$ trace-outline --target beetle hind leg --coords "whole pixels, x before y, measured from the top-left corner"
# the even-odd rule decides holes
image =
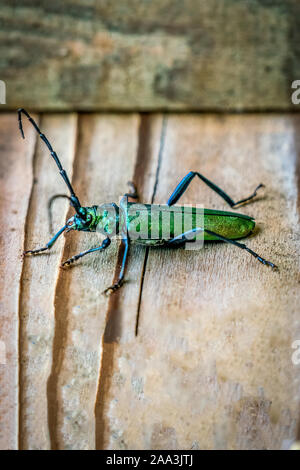
[[[252,250],[250,249],[245,245],[244,246],[246,251],[247,251],[259,261],[263,264],[272,267],[273,270],[278,270],[279,268],[275,264],[271,262],[266,260],[260,256]]]
[[[217,233],[207,229],[201,228],[196,228],[181,234],[174,238],[166,242],[166,246],[173,246],[175,247],[179,245],[184,242],[192,242],[191,237],[193,234],[197,235],[197,233],[203,232],[214,236],[221,241],[231,244],[239,248],[243,249],[253,256],[260,262],[265,265],[269,266],[273,268],[273,270],[278,270],[278,267],[273,263],[263,258],[244,244],[234,240],[224,237]]]
[[[209,187],[221,197],[230,207],[235,208],[240,205],[246,204],[252,200],[257,195],[257,191],[265,185],[259,184],[251,195],[247,197],[236,202],[224,191],[214,183],[198,172],[190,171],[179,183],[171,195],[167,203],[167,205],[171,206],[175,204],[185,192],[192,181],[196,176]]]

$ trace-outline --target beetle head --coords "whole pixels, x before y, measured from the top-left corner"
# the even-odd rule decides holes
[[[80,207],[77,213],[73,216],[67,221],[67,231],[73,230],[84,231],[95,231],[96,227],[96,212],[94,207]]]

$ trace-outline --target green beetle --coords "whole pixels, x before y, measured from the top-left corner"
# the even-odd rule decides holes
[[[275,265],[260,256],[245,245],[235,240],[248,236],[254,230],[255,222],[253,218],[246,215],[231,212],[206,209],[188,206],[178,206],[174,205],[184,193],[194,177],[198,177],[229,204],[232,208],[249,202],[256,196],[257,192],[264,185],[260,184],[250,196],[236,202],[219,187],[198,172],[190,171],[179,183],[171,195],[166,205],[130,203],[127,198],[137,199],[138,195],[134,184],[130,182],[131,191],[123,196],[118,207],[115,203],[82,207],[73,189],[66,172],[63,168],[59,159],[45,135],[40,130],[36,123],[24,109],[18,109],[18,116],[19,126],[23,139],[24,135],[21,117],[22,113],[28,118],[48,148],[59,169],[61,175],[67,185],[71,196],[57,195],[50,199],[49,208],[56,197],[67,197],[76,213],[67,222],[44,247],[26,251],[24,254],[36,254],[50,249],[62,233],[72,230],[98,232],[105,236],[100,246],[82,252],[63,262],[62,266],[68,265],[90,253],[102,251],[109,246],[113,237],[119,237],[124,247],[122,265],[117,282],[106,289],[104,293],[114,292],[123,284],[126,264],[130,242],[137,243],[147,246],[160,246],[177,247],[187,243],[199,241],[224,241],[245,250],[262,263],[276,269]]]

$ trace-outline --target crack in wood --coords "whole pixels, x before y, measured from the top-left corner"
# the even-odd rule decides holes
[[[150,117],[146,114],[141,114],[140,119],[137,154],[134,172],[133,181],[140,192],[144,186],[144,180],[145,174],[144,170],[145,166],[145,161],[148,155],[150,142]],[[110,296],[106,318],[107,318],[104,336],[104,343],[109,343],[118,342],[118,339],[121,335],[120,317],[121,313],[119,308],[120,296],[121,292],[120,290]],[[124,249],[121,243],[118,252],[118,259],[116,265],[114,276],[114,284],[117,280],[120,272]],[[157,180],[160,162],[158,160],[158,164],[156,174],[156,178]],[[129,262],[130,260],[130,250],[129,252]],[[139,290],[139,297],[141,295]]]
[[[95,405],[96,431],[96,449],[103,449],[105,444],[104,431],[106,423],[104,410],[105,406],[105,401],[110,385],[113,369],[115,350],[122,333],[121,322],[122,311],[120,303],[122,292],[119,291],[110,296],[106,318],[106,325],[102,343],[102,353],[101,366],[99,374],[98,389]],[[140,119],[137,154],[134,172],[133,176],[133,180],[137,187],[141,194],[145,184],[145,169],[147,166],[147,159],[149,158],[151,139],[151,116],[145,113],[140,115]],[[163,119],[160,141],[161,140],[155,179],[151,199],[152,203],[155,196],[158,180],[165,134],[166,123],[166,119]],[[121,245],[118,252],[118,260],[116,266],[114,277],[114,281],[118,279],[123,252]],[[141,298],[141,290],[142,284],[140,283],[138,294],[138,303]],[[141,273],[141,280],[142,280],[145,261],[146,252],[144,256],[143,265]]]
[[[99,373],[95,406],[95,418],[96,426],[95,449],[103,449],[104,445],[104,437],[105,421],[104,410],[106,393],[110,384],[110,378],[113,370],[114,354],[115,345],[121,333],[120,318],[120,290],[110,296],[106,316],[106,324],[102,342],[102,355]],[[143,171],[144,163],[149,145],[149,116],[145,115],[140,115],[140,120],[138,142],[137,155],[133,178],[133,180],[139,191],[143,186]],[[118,256],[114,276],[114,283],[117,279],[120,271],[120,267],[123,254],[123,248],[121,243],[118,252]]]

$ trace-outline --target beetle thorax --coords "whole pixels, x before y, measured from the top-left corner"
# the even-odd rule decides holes
[[[119,213],[119,209],[117,205],[113,203],[103,204],[99,206],[96,206],[96,214],[97,222],[96,231],[106,236],[112,236],[118,234]]]

